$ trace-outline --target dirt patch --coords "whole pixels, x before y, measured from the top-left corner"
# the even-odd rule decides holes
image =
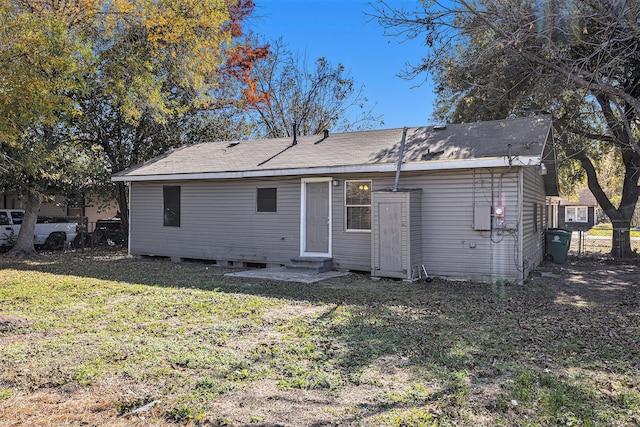
[[[17,330],[17,329],[29,327],[32,322],[25,318],[8,315],[4,315],[0,314],[0,333],[3,333]]]
[[[607,260],[595,258],[569,258],[565,264],[558,264],[548,261],[544,262],[532,275],[531,280],[535,283],[548,286],[551,291],[555,292],[555,301],[561,303],[579,305],[637,304],[639,300],[640,288],[640,267],[633,263],[615,264]]]
[[[272,380],[260,380],[239,391],[232,393],[217,401],[212,406],[212,412],[218,417],[234,420],[242,425],[259,422],[269,421],[277,425],[290,426],[306,424],[308,419],[321,420],[328,422],[335,420],[335,414],[330,413],[340,406],[336,398],[323,393],[312,390],[303,390],[287,391],[278,387],[276,382]],[[304,413],[305,421],[301,419]]]

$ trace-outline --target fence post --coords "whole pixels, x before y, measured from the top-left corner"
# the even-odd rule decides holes
[[[82,227],[81,248],[81,252],[83,252],[84,254],[85,248],[85,243],[86,235],[88,232],[88,217],[84,216],[82,218]]]
[[[84,217],[80,216],[78,223],[77,230],[78,236],[77,234],[76,238],[79,238],[80,248],[81,248],[81,252],[84,252]]]
[[[584,233],[583,229],[578,231],[579,235],[579,239],[578,246],[579,246],[578,254],[580,257],[583,253],[584,247]]]

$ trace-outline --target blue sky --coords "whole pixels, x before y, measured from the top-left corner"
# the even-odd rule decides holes
[[[432,115],[434,95],[431,87],[428,83],[415,87],[425,79],[407,81],[397,76],[405,67],[406,62],[417,64],[425,48],[417,41],[402,42],[397,38],[384,36],[382,27],[364,14],[372,11],[369,2],[356,0],[255,0],[256,9],[249,25],[252,31],[271,40],[281,37],[292,52],[305,56],[311,65],[318,57],[324,57],[334,66],[341,62],[359,85],[364,85],[363,92],[371,105],[375,104],[374,113],[381,115],[385,125],[376,125],[376,128],[395,128],[433,124]],[[390,0],[386,3],[393,6],[410,5],[416,1],[402,0]]]

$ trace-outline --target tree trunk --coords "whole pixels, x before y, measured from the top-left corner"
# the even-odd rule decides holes
[[[630,172],[628,166],[625,176],[626,178],[623,186],[621,203],[618,208],[613,205],[604,192],[598,181],[596,171],[592,162],[583,154],[579,153],[577,157],[586,173],[588,186],[600,206],[611,221],[613,225],[612,248],[610,255],[615,259],[623,259],[632,257],[637,255],[631,250],[630,230],[630,226],[634,210],[637,203],[639,194],[635,174]]]
[[[125,244],[128,248],[129,236],[129,214],[128,201],[127,188],[124,182],[116,182],[117,194],[117,200],[119,208],[121,220],[122,221]]]
[[[41,201],[38,193],[30,191],[27,194],[25,213],[21,225],[17,240],[14,246],[7,254],[7,256],[19,258],[35,256],[34,237],[36,224]]]
[[[630,231],[630,221],[613,221],[613,230],[612,245],[611,256],[618,259],[629,258],[635,255],[631,248]]]

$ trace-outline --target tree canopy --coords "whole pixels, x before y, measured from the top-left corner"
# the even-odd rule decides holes
[[[184,141],[185,133],[193,130],[194,123],[211,131],[211,123],[204,124],[208,110],[236,108],[244,102],[263,102],[248,78],[253,61],[268,54],[268,47],[254,47],[240,39],[242,35],[241,21],[253,10],[252,0],[72,0],[61,2],[54,0],[1,0],[0,5],[3,28],[0,47],[0,140],[4,146],[18,148],[13,157],[3,149],[4,176],[26,184],[23,193],[27,193],[27,211],[38,210],[40,200],[50,187],[59,185],[64,174],[72,171],[67,162],[71,157],[86,166],[80,170],[88,171],[87,162],[91,161],[102,167],[102,177],[154,156]],[[15,249],[19,252],[33,251],[33,242],[19,237]],[[125,224],[127,207],[124,192],[121,187],[118,192]],[[33,215],[26,215],[21,231],[27,234]],[[87,175],[76,180],[76,185],[96,180]],[[81,149],[85,150],[83,155],[69,156]]]
[[[285,137],[293,135],[293,125],[299,135],[321,134],[324,130],[345,131],[367,128],[380,119],[373,114],[373,107],[369,107],[363,93],[363,87],[359,87],[343,64],[332,65],[328,59],[323,57],[316,59],[313,67],[309,66],[306,59],[289,51],[285,43],[280,39],[271,44],[271,54],[257,62],[251,73],[258,93],[267,94],[265,102],[258,105],[249,105],[253,118],[254,132],[260,137]],[[354,111],[360,112],[354,115]]]
[[[85,43],[83,35],[72,28],[59,16],[51,12],[33,13],[26,11],[24,4],[3,0],[0,4],[0,91],[0,145],[17,145],[27,129],[35,123],[51,125],[58,121],[60,112],[75,113],[74,103],[70,93],[83,90],[84,82],[83,75],[85,66],[91,59],[92,53]]]
[[[106,193],[116,196],[124,224],[128,223],[127,195],[123,183],[113,184],[109,182],[110,174],[143,162],[172,148],[227,136],[242,137],[245,127],[236,125],[234,112],[263,101],[249,75],[254,62],[268,54],[268,46],[254,46],[244,38],[241,23],[254,9],[251,0],[208,0],[122,1],[110,3],[111,9],[101,25],[103,35],[98,41],[99,57],[88,95],[80,98],[85,112],[78,126],[84,140],[97,146],[105,155],[104,179],[97,181]]]
[[[0,145],[0,171],[6,184],[4,190],[15,190],[25,195],[27,211],[15,252],[33,252],[32,229],[41,199],[54,193],[101,195],[110,200],[117,199],[125,228],[128,224],[128,204],[124,183],[110,183],[110,175],[182,145],[217,139],[240,139],[252,136],[288,136],[294,123],[300,133],[318,133],[326,129],[346,130],[367,127],[374,119],[363,95],[343,65],[333,66],[324,58],[317,59],[313,71],[278,44],[272,56],[270,47],[244,35],[243,26],[255,7],[251,0],[0,0]],[[362,114],[354,120],[345,119],[346,111],[358,107]]]
[[[421,62],[408,68],[406,75],[412,77],[427,74],[435,80],[438,97],[437,116],[453,122],[494,119],[543,113],[553,113],[558,152],[562,163],[579,162],[591,192],[613,224],[614,230],[612,255],[624,257],[632,255],[629,237],[630,222],[639,196],[638,183],[640,176],[640,20],[640,2],[620,0],[543,0],[531,1],[463,0],[439,1],[427,0],[412,10],[394,8],[383,1],[376,3],[374,15],[391,35],[423,39],[426,54]],[[615,206],[603,189],[597,167],[601,158],[611,153],[621,165],[621,197]]]

